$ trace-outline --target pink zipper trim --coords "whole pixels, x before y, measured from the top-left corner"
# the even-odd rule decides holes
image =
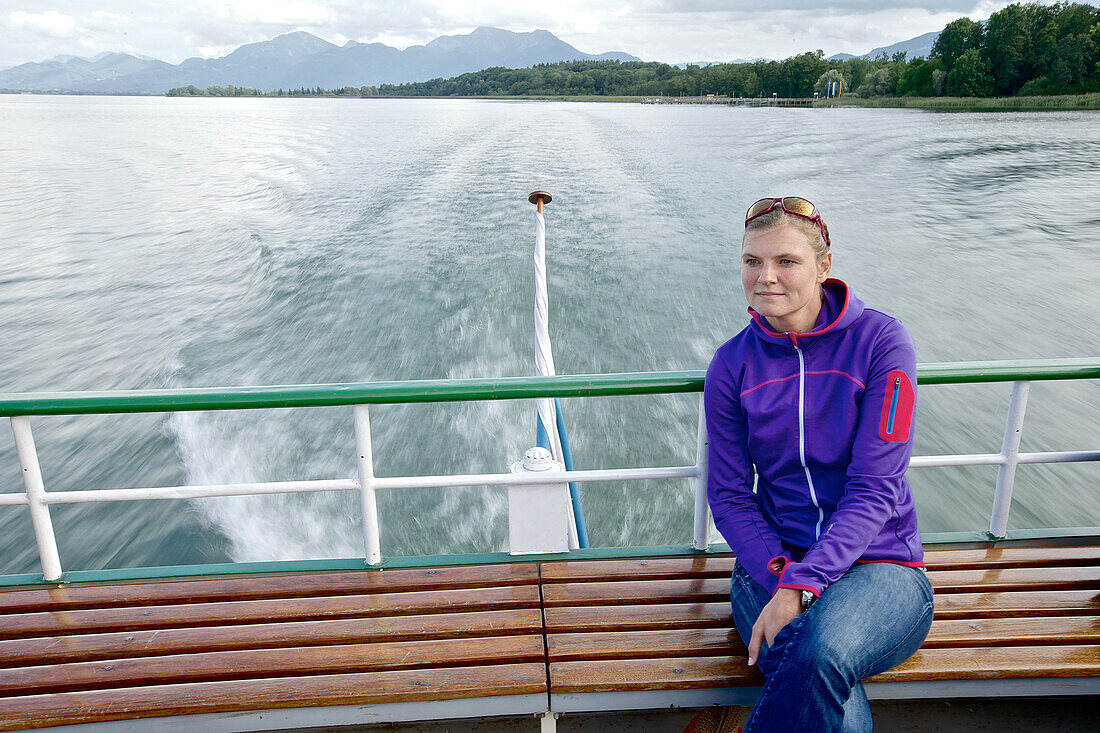
[[[863,389],[867,386],[861,381],[848,373],[838,370],[816,370],[806,372],[807,375],[824,375],[833,374],[845,377]],[[754,386],[740,393],[739,397],[743,397],[765,386],[797,378],[799,374],[795,374],[786,377],[771,379]]]
[[[836,318],[823,329],[795,335],[795,338],[800,337],[816,336],[824,334],[833,329],[841,321],[845,314],[849,305],[850,295],[850,290],[844,281],[834,278],[828,278],[824,284],[837,284],[843,286],[845,295],[843,304],[840,312]],[[791,333],[780,333],[773,330],[768,326],[766,321],[755,310],[750,307],[748,311],[751,316],[766,333],[771,336],[777,338],[791,337]]]

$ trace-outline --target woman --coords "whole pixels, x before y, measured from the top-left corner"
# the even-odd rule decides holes
[[[766,680],[748,723],[747,731],[870,731],[871,710],[859,680],[898,665],[920,648],[932,621],[932,589],[923,571],[923,555],[912,494],[904,475],[912,450],[916,376],[914,347],[907,329],[894,318],[864,306],[842,281],[829,278],[832,260],[828,231],[813,203],[799,197],[763,198],[747,210],[741,256],[742,283],[751,318],[749,326],[717,350],[707,372],[704,395],[709,442],[709,499],[716,525],[737,556],[730,594],[735,625],[748,647],[748,664],[757,665]]]

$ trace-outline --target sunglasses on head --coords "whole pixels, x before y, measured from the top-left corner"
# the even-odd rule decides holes
[[[818,225],[827,247],[831,245],[828,231],[814,204],[805,198],[794,196],[787,197],[778,197],[762,198],[750,206],[746,214],[745,223],[746,227],[753,220],[770,212],[778,205],[784,212],[807,219],[814,222]]]

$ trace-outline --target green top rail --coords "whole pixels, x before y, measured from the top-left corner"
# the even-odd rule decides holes
[[[158,412],[435,402],[552,397],[602,396],[695,392],[702,391],[705,374],[702,370],[542,377],[520,377],[351,383],[308,385],[13,394],[0,395],[0,417],[22,416]],[[918,364],[919,384],[946,384],[1032,380],[1100,379],[1100,357],[1081,358],[938,363]]]

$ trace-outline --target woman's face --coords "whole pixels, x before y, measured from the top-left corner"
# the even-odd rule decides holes
[[[745,234],[742,251],[741,276],[746,300],[753,309],[766,319],[773,329],[780,332],[807,332],[812,330],[821,308],[820,285],[827,278],[831,268],[831,251],[818,263],[814,251],[804,234],[794,227],[782,225],[765,230],[751,230]]]

